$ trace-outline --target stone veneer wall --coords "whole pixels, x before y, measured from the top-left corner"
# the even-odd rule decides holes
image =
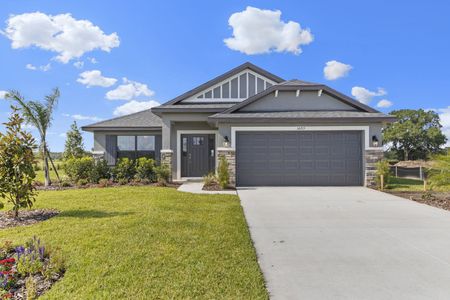
[[[370,150],[365,150],[365,166],[366,186],[369,187],[376,187],[376,180],[375,182],[376,174],[376,163],[381,160],[383,159],[383,149],[381,148],[382,149]]]
[[[172,163],[173,151],[171,150],[161,150],[161,165],[167,165],[170,171],[169,181],[170,183],[173,179],[172,168]]]
[[[217,152],[218,158],[222,157],[223,156],[225,157],[228,163],[229,181],[231,182],[229,182],[231,186],[235,187],[236,183],[236,167],[235,150],[231,148],[217,148]]]

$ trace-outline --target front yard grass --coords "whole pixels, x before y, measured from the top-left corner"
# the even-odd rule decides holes
[[[0,230],[0,240],[11,240],[15,243],[23,243],[35,234],[50,246],[60,246],[66,258],[67,270],[63,279],[55,284],[42,298],[47,299],[157,299],[190,298],[225,299],[267,299],[268,297],[240,204],[236,195],[197,195],[179,192],[174,189],[146,186],[54,191],[41,191],[34,208],[55,208],[61,211],[59,215],[44,222],[33,225]]]

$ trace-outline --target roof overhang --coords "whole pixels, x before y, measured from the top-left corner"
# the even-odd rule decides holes
[[[91,126],[84,126],[80,128],[84,131],[90,132],[99,131],[158,131],[162,130],[162,127],[111,127]]]

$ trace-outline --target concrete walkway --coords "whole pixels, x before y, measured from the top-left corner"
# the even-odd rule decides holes
[[[277,188],[263,187],[238,190],[263,273],[272,299],[450,299],[450,212],[387,194],[360,187],[291,187]]]
[[[238,193],[237,192],[233,190],[217,191],[208,191],[202,190],[203,186],[203,182],[186,181],[177,189],[179,191],[192,193],[201,194],[228,194],[235,195]]]

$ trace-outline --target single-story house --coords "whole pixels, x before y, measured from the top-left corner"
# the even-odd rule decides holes
[[[149,156],[171,167],[173,181],[200,177],[216,170],[219,156],[225,156],[229,164],[230,181],[238,186],[373,186],[375,173],[374,165],[383,155],[381,130],[384,124],[392,122],[394,118],[357,101],[325,85],[299,80],[286,80],[250,63],[245,63],[157,107],[151,109],[85,126],[82,130],[94,132],[94,152],[104,157],[110,165],[114,165],[120,157],[130,157]]]

